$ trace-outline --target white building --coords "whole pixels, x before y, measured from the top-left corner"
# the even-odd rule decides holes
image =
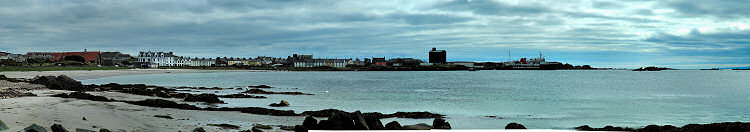
[[[185,58],[180,56],[176,56],[171,52],[140,52],[138,56],[138,62],[146,66],[150,67],[155,68],[163,66],[188,66],[192,63],[191,62],[190,58]]]
[[[204,67],[209,66],[213,66],[215,64],[215,60],[211,58],[205,59],[207,58],[199,58],[195,57],[197,58],[190,59],[190,63],[189,66],[202,66]]]

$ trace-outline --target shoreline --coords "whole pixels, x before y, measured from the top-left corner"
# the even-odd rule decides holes
[[[151,74],[167,74],[190,73],[203,73],[226,72],[263,72],[269,70],[212,70],[190,69],[123,69],[121,70],[90,70],[92,71],[84,70],[58,71],[4,71],[0,72],[0,75],[4,75],[10,78],[19,78],[30,79],[36,76],[52,76],[65,75],[77,80],[94,79],[107,77],[118,76],[130,75]]]

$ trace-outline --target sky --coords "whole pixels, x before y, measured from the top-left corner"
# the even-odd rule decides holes
[[[739,0],[688,0],[682,1],[666,0],[654,1],[646,0],[600,1],[578,0],[528,0],[506,1],[480,0],[259,0],[85,0],[0,0],[0,51],[19,53],[38,51],[119,51],[134,55],[141,51],[171,51],[180,56],[205,57],[243,57],[266,56],[286,57],[292,54],[312,54],[317,58],[409,57],[427,60],[427,51],[433,47],[447,51],[449,61],[505,61],[513,59],[538,57],[540,52],[550,61],[598,67],[633,68],[648,66],[660,66],[678,68],[704,68],[750,66],[750,2]]]

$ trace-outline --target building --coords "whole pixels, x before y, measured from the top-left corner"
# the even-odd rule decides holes
[[[430,50],[429,53],[429,63],[438,64],[445,64],[446,62],[446,51],[444,50],[437,50],[436,48],[432,48],[431,52]]]
[[[141,65],[143,67],[150,67],[155,68],[165,66],[190,66],[191,63],[192,65],[191,59],[188,57],[176,56],[171,52],[140,52],[138,57],[138,61]]]
[[[381,58],[377,58],[373,57],[372,60],[372,64],[374,64],[378,66],[386,66],[387,64],[386,58],[385,57]]]
[[[214,60],[211,58],[205,59],[207,58],[200,58],[194,57],[196,58],[190,59],[190,63],[189,66],[200,67],[206,67],[213,66],[215,64],[215,60]]]
[[[101,57],[101,65],[106,66],[110,66],[121,65],[119,66],[131,65],[130,59],[133,58],[128,54],[123,54],[119,52],[102,52]]]
[[[4,52],[0,52],[0,60],[5,59],[10,59],[10,54],[12,53]]]
[[[408,58],[391,58],[393,59],[389,59],[388,62],[390,64],[393,66],[415,66],[420,65],[418,64],[425,62],[423,61],[418,59]]]
[[[8,55],[9,59],[10,59],[16,62],[26,62],[27,58],[25,55],[19,54],[10,54]]]
[[[304,60],[296,61],[293,63],[294,67],[325,67],[323,66],[330,67],[347,67],[345,66],[355,63],[350,59],[307,59],[309,60]]]
[[[53,54],[53,52],[27,52],[26,56],[30,59],[51,59]]]
[[[101,56],[101,52],[99,51],[88,51],[84,49],[84,51],[82,52],[58,52],[52,53],[52,55],[50,59],[50,61],[56,62],[60,62],[65,61],[65,57],[72,56],[79,56],[83,58],[85,63],[99,62]]]

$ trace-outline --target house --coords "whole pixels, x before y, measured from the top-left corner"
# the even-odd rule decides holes
[[[207,58],[200,58],[200,59],[196,57],[192,59],[191,58],[189,66],[197,66],[204,67],[213,66],[215,64],[215,60],[214,60],[211,58],[205,59]]]
[[[10,59],[10,56],[8,56],[12,53],[4,52],[0,52],[0,59]]]
[[[19,54],[11,54],[7,56],[10,57],[8,58],[16,62],[26,62],[27,58],[25,55]]]
[[[32,59],[50,59],[52,58],[53,52],[27,52],[27,55],[26,53],[27,58]]]
[[[387,64],[386,58],[385,57],[381,58],[377,58],[373,57],[372,59],[372,63],[378,66],[386,66]]]
[[[131,62],[129,61],[131,58],[132,57],[128,54],[123,54],[119,52],[102,52],[101,57],[101,65],[108,66],[113,66],[118,65],[122,66],[127,65],[131,65]]]
[[[353,64],[353,61],[350,59],[308,59],[310,60],[306,60],[296,61],[293,63],[294,67],[324,67],[322,66],[331,67],[345,67],[348,65]]]
[[[58,52],[52,53],[52,55],[50,59],[50,61],[56,62],[60,62],[65,61],[65,57],[72,56],[79,56],[83,58],[85,63],[99,62],[101,53],[100,51],[87,51],[85,48],[83,52]]]
[[[144,67],[150,67],[155,68],[165,66],[188,66],[192,63],[190,58],[188,57],[176,56],[171,52],[152,52],[148,51],[150,52],[139,52],[138,58],[138,62]]]

